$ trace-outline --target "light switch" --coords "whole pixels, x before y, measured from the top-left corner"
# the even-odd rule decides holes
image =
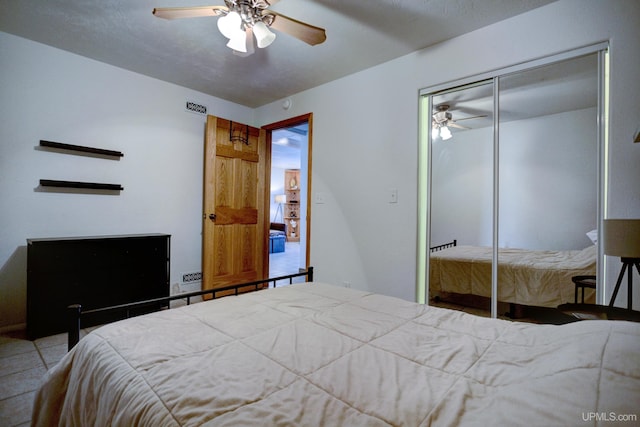
[[[397,203],[398,197],[397,189],[395,188],[393,188],[389,190],[388,197],[388,202],[391,203]]]
[[[315,195],[315,203],[318,204],[324,204],[325,202],[325,197],[323,192],[316,192]]]

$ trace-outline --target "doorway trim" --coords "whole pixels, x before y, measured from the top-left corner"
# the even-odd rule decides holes
[[[307,177],[306,218],[306,228],[305,267],[310,266],[311,218],[311,214],[312,174],[312,151],[313,129],[313,113],[308,113],[262,126],[266,133],[267,155],[267,167],[265,172],[266,188],[265,206],[264,213],[266,222],[268,225],[270,214],[269,205],[271,177],[272,134],[272,132],[281,129],[291,127],[304,123],[308,123],[307,148],[307,163],[306,167],[307,173]],[[268,249],[264,253],[265,263],[268,272],[269,258]]]

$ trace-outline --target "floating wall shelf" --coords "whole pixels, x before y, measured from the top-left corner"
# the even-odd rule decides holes
[[[122,157],[125,155],[119,151],[96,148],[55,142],[52,141],[40,140],[40,146],[45,147],[65,150],[101,155],[115,157]]]
[[[89,189],[100,190],[121,191],[125,189],[119,184],[96,183],[71,181],[54,180],[40,179],[40,185],[44,187],[57,187],[66,188]]]

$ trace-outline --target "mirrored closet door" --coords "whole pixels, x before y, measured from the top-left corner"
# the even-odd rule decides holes
[[[498,301],[505,301],[525,306],[525,312],[521,308],[512,315],[528,317],[536,314],[526,313],[526,306],[555,308],[562,304],[575,302],[575,284],[572,279],[579,276],[596,276],[597,249],[587,234],[597,229],[598,213],[598,55],[594,53],[499,77],[499,214],[498,245]],[[595,289],[585,288],[584,302],[595,303]]]
[[[430,278],[430,296],[468,306],[488,309],[491,293],[493,230],[493,183],[494,179],[493,142],[493,82],[489,80],[441,92],[431,97],[432,110],[431,161],[431,199]],[[476,262],[462,263],[455,260],[464,256],[474,256]],[[469,253],[475,248],[483,248],[474,254]]]
[[[575,276],[596,276],[602,256],[596,244],[602,213],[603,104],[603,86],[605,49],[595,47],[500,71],[493,76],[459,85],[423,91],[421,106],[423,120],[430,120],[429,135],[423,122],[421,143],[430,145],[422,153],[421,169],[427,169],[421,196],[425,198],[424,221],[426,267],[423,275],[425,286],[424,299],[443,306],[451,304],[472,312],[483,311],[495,317],[505,315],[526,318],[538,308],[554,308],[561,304],[575,302]],[[596,289],[586,287],[585,302],[596,302]]]

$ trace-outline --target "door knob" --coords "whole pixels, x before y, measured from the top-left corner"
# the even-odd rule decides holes
[[[208,216],[210,220],[215,221],[216,219],[216,214],[212,214],[214,213],[210,214],[208,215],[210,216]]]

